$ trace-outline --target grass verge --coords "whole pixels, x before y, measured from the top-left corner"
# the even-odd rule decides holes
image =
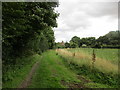
[[[21,61],[24,60],[22,61],[27,60],[29,60],[29,63],[24,64],[21,68],[17,67],[13,70],[10,70],[8,71],[3,75],[6,80],[6,82],[2,83],[2,88],[17,88],[26,77],[30,71],[32,67],[36,61],[40,60],[40,58],[41,56],[37,54],[36,55],[28,56],[30,57],[25,57],[20,59]]]

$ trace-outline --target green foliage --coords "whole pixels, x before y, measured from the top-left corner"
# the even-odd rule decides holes
[[[101,71],[98,69],[96,67],[91,69],[90,62],[89,63],[85,62],[88,60],[86,59],[84,59],[80,58],[82,59],[78,58],[80,59],[70,57],[69,55],[68,57],[66,56],[60,55],[60,56],[63,60],[66,66],[70,68],[70,69],[74,71],[79,75],[83,75],[87,77],[93,81],[95,83],[104,84],[106,88],[107,87],[117,88],[118,86],[118,74],[116,73],[113,74],[112,72],[105,72]],[[98,86],[102,88],[104,87],[100,86]],[[74,50],[73,52],[75,52]],[[89,59],[88,61],[90,61]]]
[[[5,72],[6,73],[9,68],[7,67],[15,67],[13,66],[18,64],[17,63],[21,64],[21,63],[26,61],[21,61],[23,62],[19,61],[15,58],[29,56],[35,54],[35,53],[39,53],[40,54],[48,49],[52,49],[54,46],[54,33],[52,29],[53,27],[57,27],[56,19],[58,16],[58,15],[54,10],[54,8],[58,6],[58,3],[56,2],[33,2],[35,3],[29,2],[3,2],[2,5],[2,22],[2,32],[2,49],[3,49],[2,53],[3,67],[3,76]],[[29,59],[28,62],[30,62]]]
[[[83,45],[86,45],[86,47],[99,48],[120,48],[120,41],[119,43],[120,37],[120,32],[118,31],[112,31],[107,34],[103,36],[101,36],[97,39],[94,37],[88,37],[80,39],[79,37],[75,36],[71,38],[70,43],[69,43],[71,48],[83,47]]]
[[[56,48],[65,48],[65,45],[63,41],[61,42],[55,43]]]
[[[83,45],[86,45],[86,47],[91,47],[95,46],[95,41],[96,41],[95,37],[91,37],[85,38],[80,39],[79,37],[75,36],[70,40],[70,47],[72,48],[83,47]]]
[[[70,47],[73,48],[79,47],[78,46],[78,44],[71,41],[70,43]]]
[[[73,48],[80,47],[81,46],[80,39],[79,37],[75,36],[70,40],[70,46]]]
[[[99,43],[97,42],[91,47],[96,48],[101,48],[103,46]]]
[[[44,29],[44,34],[46,38],[48,41],[48,45],[49,49],[53,49],[55,44],[54,39],[55,41],[54,32],[51,27],[48,27],[48,29],[47,27],[45,31]]]
[[[34,64],[35,62],[36,64],[36,61],[40,60],[41,56],[37,54],[34,55],[26,57],[18,58],[17,57],[17,61],[23,61],[25,62],[21,62],[21,65],[17,65],[13,67],[9,67],[9,71],[8,69],[7,73],[6,73],[1,77],[3,78],[2,81],[3,82],[2,85],[3,88],[18,88],[18,87],[21,83],[26,77],[27,74],[28,76],[28,72],[29,73],[31,69]],[[25,61],[30,61],[26,63]]]
[[[64,65],[61,58],[57,55],[56,55],[55,51],[51,51],[53,50],[45,52],[42,55],[41,63],[42,63],[38,68],[37,72],[36,73],[33,77],[33,79],[30,86],[28,87],[31,88],[68,88],[68,86],[60,82],[63,82],[61,81],[68,82],[69,84],[72,83],[70,84],[75,83],[79,83],[80,81],[81,80],[77,79],[76,74],[71,71],[66,67]]]
[[[82,38],[82,40],[81,38],[82,44],[86,44],[86,45],[91,47],[95,45],[95,39],[96,41],[95,37],[90,37],[86,38]]]
[[[67,41],[65,44],[65,48],[70,48],[70,45]]]
[[[120,40],[120,35],[119,31],[112,31],[107,34],[103,36],[100,36],[97,40],[97,42],[101,43],[102,46],[103,44],[103,48],[105,44],[106,46],[104,47],[108,47],[112,48],[110,47],[116,48],[120,48],[119,46],[120,44],[118,40]],[[109,46],[110,45],[112,46]]]

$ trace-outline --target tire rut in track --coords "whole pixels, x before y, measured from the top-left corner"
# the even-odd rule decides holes
[[[30,84],[33,76],[37,69],[40,63],[40,61],[37,61],[33,66],[31,70],[25,79],[24,81],[23,79],[23,81],[20,85],[17,90],[19,90],[23,88],[27,88]]]

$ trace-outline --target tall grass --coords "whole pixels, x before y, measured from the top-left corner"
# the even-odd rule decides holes
[[[105,84],[111,85],[116,87],[117,86],[117,82],[119,81],[117,81],[118,77],[117,78],[118,74],[118,66],[112,63],[108,60],[103,59],[98,57],[96,57],[96,61],[94,63],[94,68],[92,68],[92,54],[87,54],[79,52],[74,52],[76,51],[70,52],[70,50],[62,49],[58,49],[60,50],[56,50],[57,52],[71,68],[71,66],[73,67],[77,70],[79,74],[83,74],[88,76],[92,79],[93,79],[94,82],[97,82]],[[75,56],[72,55],[75,53]]]
[[[60,49],[58,52],[59,54],[66,58],[70,58],[69,62],[73,62],[78,64],[79,65],[86,65],[92,67],[92,55],[89,55],[77,52],[75,53],[75,57],[73,57],[73,53],[68,51],[64,49]],[[94,62],[95,68],[96,68],[103,72],[109,73],[110,72],[116,74],[118,74],[118,66],[113,64],[109,61],[104,59],[102,59],[98,57],[96,57],[96,59],[95,64]]]
[[[3,74],[2,81],[2,88],[18,88],[18,87],[21,83],[26,77],[30,71],[32,67],[34,64],[35,63],[42,58],[41,57],[41,56],[37,54],[34,55],[26,57],[18,58],[17,59],[17,60],[21,60],[21,62],[27,60],[25,61],[30,61],[28,63],[24,63],[20,65],[22,66],[14,66],[14,69],[10,69],[5,73]]]
[[[109,61],[115,64],[118,64],[118,49],[95,49],[95,52],[96,56],[102,59],[104,59]],[[76,48],[74,49],[68,49],[68,51],[74,52],[85,53],[83,54],[91,55],[92,54],[92,50],[94,49],[90,48]]]

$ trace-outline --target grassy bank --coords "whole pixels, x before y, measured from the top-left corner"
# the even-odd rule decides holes
[[[34,55],[27,57],[15,59],[17,60],[21,60],[21,62],[27,60],[25,61],[30,61],[28,63],[24,64],[19,67],[20,66],[15,66],[16,68],[8,70],[4,75],[4,79],[6,79],[6,81],[1,84],[3,84],[3,88],[17,88],[26,77],[30,71],[32,67],[36,61],[40,60],[41,56],[37,54],[35,55]]]
[[[118,86],[118,67],[117,65],[112,63],[111,61],[107,60],[97,57],[96,56],[96,60],[94,64],[94,68],[93,69],[92,60],[92,55],[89,55],[89,53],[84,53],[87,51],[89,50],[87,50],[82,52],[83,51],[79,52],[76,52],[74,51],[77,51],[77,49],[73,50],[75,49],[67,49],[69,50],[63,49],[58,49],[60,50],[56,50],[64,61],[67,66],[71,68],[70,69],[74,70],[77,74],[86,76],[87,77],[93,81],[95,83],[97,83],[104,84],[100,87],[103,88],[103,85],[107,85],[106,87],[108,86],[113,87],[113,88]],[[74,56],[74,52],[76,53],[75,54]]]

